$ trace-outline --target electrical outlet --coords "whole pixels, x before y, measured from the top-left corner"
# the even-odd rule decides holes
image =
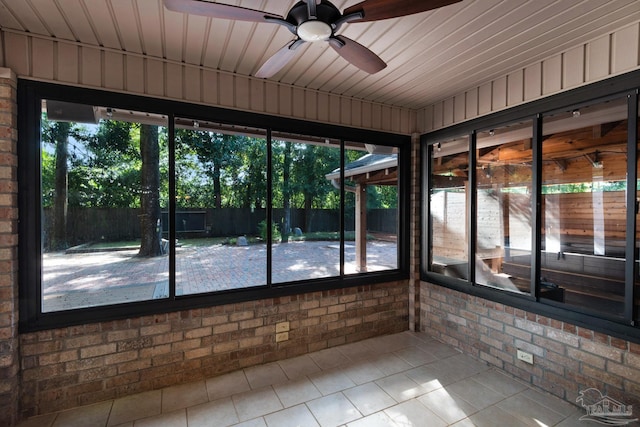
[[[526,352],[522,350],[518,349],[517,352],[517,359],[518,359],[526,363],[533,364],[533,354]]]

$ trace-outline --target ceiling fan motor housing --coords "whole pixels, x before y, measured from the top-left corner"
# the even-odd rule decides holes
[[[319,4],[316,5],[316,17],[310,17],[309,15],[307,3],[304,1],[300,1],[293,6],[287,15],[286,20],[292,24],[298,26],[307,21],[316,19],[329,25],[333,31],[333,27],[332,24],[338,20],[341,16],[340,10],[331,3],[332,2],[322,0]]]

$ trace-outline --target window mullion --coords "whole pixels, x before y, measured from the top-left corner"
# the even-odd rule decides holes
[[[533,122],[532,145],[532,170],[533,170],[531,194],[532,220],[531,239],[532,244],[531,271],[531,276],[530,292],[532,297],[539,301],[540,277],[541,249],[541,240],[542,236],[541,229],[542,220],[541,215],[541,202],[542,198],[541,194],[542,182],[542,145],[543,123],[541,114],[537,114]]]
[[[469,282],[474,285],[476,284],[476,277],[475,266],[477,235],[476,236],[477,226],[477,215],[478,211],[477,200],[477,178],[476,174],[477,166],[477,132],[473,131],[470,136],[469,153],[469,177],[467,194],[468,204],[471,208],[469,217],[467,218],[466,225],[468,232],[468,277]]]
[[[174,114],[168,114],[168,149],[169,171],[169,211],[168,215],[169,229],[168,235],[170,243],[169,248],[169,299],[175,299],[176,295],[176,282],[175,278],[176,266],[176,203],[175,151],[175,118]]]
[[[627,152],[627,185],[626,203],[627,207],[625,253],[626,260],[625,267],[624,320],[630,324],[634,324],[634,287],[637,267],[636,258],[636,231],[637,201],[636,197],[637,191],[637,165],[638,159],[637,152],[638,130],[638,90],[628,95],[628,129]]]
[[[273,232],[272,234],[273,226],[273,155],[272,132],[271,128],[268,128],[266,133],[267,141],[267,163],[266,167],[267,171],[266,196],[267,196],[266,211],[266,235],[267,239],[266,258],[267,265],[266,268],[266,282],[268,287],[272,287],[272,262]]]

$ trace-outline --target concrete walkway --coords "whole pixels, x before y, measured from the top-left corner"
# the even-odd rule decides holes
[[[169,255],[152,258],[136,258],[137,250],[68,254],[61,252],[45,254],[43,258],[43,311],[48,312],[79,308],[168,297],[169,266]],[[227,245],[193,246],[185,245],[176,249],[176,295],[184,295],[257,286],[266,284],[267,245],[231,246]],[[338,242],[317,241],[313,242],[296,242],[274,245],[272,251],[272,283],[279,283],[339,276],[340,255]],[[375,240],[367,243],[367,259],[368,271],[378,271],[397,268],[397,251],[395,243]],[[345,274],[356,274],[354,246],[348,244],[345,249]]]

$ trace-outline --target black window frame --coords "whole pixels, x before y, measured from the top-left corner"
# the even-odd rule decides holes
[[[600,313],[572,310],[568,307],[548,300],[540,302],[540,265],[542,161],[542,123],[545,115],[602,101],[626,96],[628,105],[627,166],[627,183],[635,186],[637,174],[638,108],[640,88],[640,71],[633,71],[622,75],[537,100],[421,135],[420,139],[421,201],[421,235],[420,274],[421,280],[461,292],[562,321],[635,342],[640,343],[640,327],[634,319],[638,318],[637,307],[634,302],[640,295],[634,295],[634,278],[638,271],[638,263],[634,262],[635,238],[627,239],[625,250],[625,307],[623,319],[607,316]],[[431,187],[431,154],[437,142],[468,136],[470,143],[470,168],[474,168],[476,133],[481,131],[524,120],[533,120],[532,154],[533,158],[533,190],[531,194],[532,217],[532,278],[530,295],[521,295],[476,284],[472,274],[468,280],[452,278],[429,270],[430,262],[431,219],[429,206]],[[473,260],[475,237],[475,225],[474,214],[477,208],[474,196],[477,182],[471,177],[468,224],[469,230],[469,259]],[[636,226],[636,211],[632,208],[627,210],[627,232],[635,237]],[[627,195],[627,206],[636,206],[636,192],[629,191]],[[473,264],[469,260],[469,270],[473,271]]]
[[[405,280],[409,278],[410,170],[410,153],[411,137],[407,135],[321,123],[171,100],[151,98],[146,96],[77,87],[24,79],[18,79],[18,175],[19,241],[19,326],[21,333],[105,321],[124,319],[148,315],[200,308],[321,291]],[[176,204],[173,198],[175,190],[173,139],[175,117],[189,117],[195,120],[214,120],[219,123],[265,129],[268,138],[275,132],[315,136],[340,140],[340,150],[344,154],[345,140],[398,148],[398,224],[397,269],[344,275],[344,254],[340,256],[341,268],[340,275],[328,278],[273,284],[237,290],[179,296],[175,296],[175,253],[170,250],[170,290],[168,298],[42,313],[42,278],[40,151],[40,124],[42,100],[55,100],[84,104],[100,105],[165,115],[167,119],[170,158],[169,199],[170,221],[175,221]],[[341,197],[340,216],[344,219],[344,197]],[[341,247],[344,248],[344,230],[341,224]],[[271,270],[271,258],[267,258],[267,272]],[[341,155],[341,170],[344,171],[344,155]],[[269,178],[272,172],[270,163],[267,167]],[[272,214],[270,203],[267,218]],[[346,192],[342,183],[341,193]]]

